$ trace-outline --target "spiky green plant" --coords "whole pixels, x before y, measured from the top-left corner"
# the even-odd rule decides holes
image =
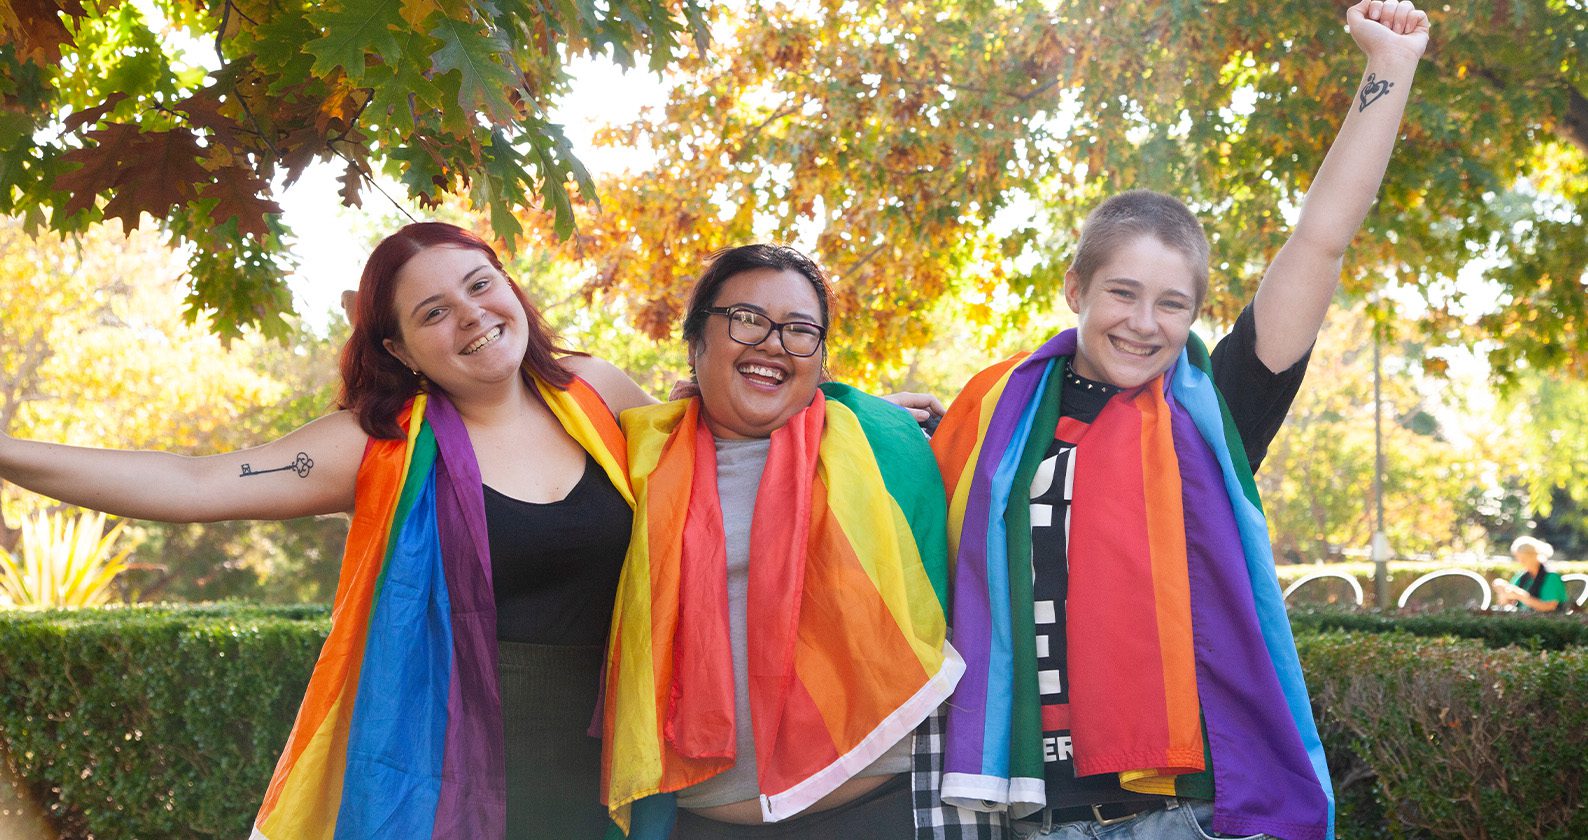
[[[128,565],[126,560],[131,548],[113,554],[113,546],[125,523],[118,523],[106,534],[104,513],[84,511],[72,516],[61,513],[41,513],[24,518],[18,556],[0,549],[0,605],[24,608],[67,608],[99,605],[109,602],[112,596],[111,583]]]

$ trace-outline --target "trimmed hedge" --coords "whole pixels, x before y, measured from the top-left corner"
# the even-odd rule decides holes
[[[1579,743],[1588,723],[1588,650],[1532,651],[1511,647],[1494,649],[1478,641],[1419,637],[1408,634],[1299,634],[1297,642],[1335,782],[1341,840],[1372,838],[1588,838],[1588,751]]]
[[[221,606],[113,609],[50,613],[0,613],[0,745],[68,839],[245,838],[329,625],[326,607]],[[1320,613],[1297,617],[1297,641],[1336,782],[1341,840],[1440,837],[1588,838],[1588,751],[1576,744],[1588,721],[1588,647],[1569,647],[1583,632],[1577,620],[1542,616],[1386,616]],[[1446,631],[1475,639],[1429,638],[1413,633]],[[1319,631],[1346,624],[1369,632]],[[1501,646],[1504,633],[1528,647]]]
[[[1337,608],[1292,609],[1289,614],[1293,629],[1297,634],[1336,631],[1368,633],[1400,633],[1426,637],[1451,637],[1478,640],[1493,648],[1512,646],[1533,650],[1564,650],[1576,647],[1588,647],[1588,613],[1559,614],[1522,612],[1480,612],[1454,611],[1437,613],[1401,614],[1354,611]]]
[[[66,838],[246,838],[330,623],[326,607],[207,606],[109,609],[35,613],[0,612],[0,747]]]

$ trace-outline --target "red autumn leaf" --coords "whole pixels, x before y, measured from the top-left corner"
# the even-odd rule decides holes
[[[222,103],[219,97],[224,93],[212,85],[172,104],[171,109],[185,114],[190,125],[207,131],[211,142],[239,148],[245,145],[238,137],[238,125],[235,119],[221,112]]]
[[[285,136],[278,138],[275,145],[282,165],[286,170],[285,184],[289,186],[296,182],[314,159],[330,154],[331,149],[325,137],[310,124],[292,131]]]
[[[268,183],[254,176],[251,170],[236,166],[228,166],[211,173],[214,178],[199,189],[199,198],[219,200],[209,216],[218,224],[224,224],[228,219],[236,218],[239,232],[261,238],[269,234],[264,215],[282,213],[279,203],[259,196],[261,192],[269,189]]]
[[[121,217],[127,229],[137,229],[140,213],[147,213],[156,219],[167,217],[174,207],[194,200],[197,186],[209,180],[208,174],[197,162],[202,153],[192,133],[184,128],[168,131],[141,134],[142,141],[127,148],[126,175],[119,181],[115,194],[103,209],[106,217]]]
[[[197,163],[201,150],[191,132],[185,129],[143,133],[128,124],[111,124],[85,136],[93,145],[63,155],[63,161],[81,164],[80,168],[60,175],[54,180],[54,189],[72,193],[64,208],[68,215],[90,207],[97,195],[115,192],[103,210],[105,218],[120,217],[128,229],[137,229],[141,212],[157,218],[168,216],[174,206],[187,203],[196,197],[198,186],[209,181],[211,176]]]
[[[57,175],[52,185],[54,191],[67,192],[69,196],[62,209],[68,217],[93,206],[96,196],[112,189],[123,174],[123,163],[115,150],[128,144],[129,139],[139,135],[136,126],[124,124],[112,124],[87,134],[84,139],[92,144],[66,153],[60,159],[67,164],[79,164],[80,168]]]
[[[61,14],[81,18],[86,14],[79,0],[59,2],[52,0],[10,0],[0,12],[0,20],[16,45],[18,56],[24,60],[31,59],[38,63],[55,62],[61,58],[61,47],[76,45],[60,17]]]
[[[362,176],[356,163],[349,160],[340,179],[341,185],[340,194],[344,206],[351,207],[362,207],[362,201],[360,193],[362,182]]]
[[[125,92],[117,91],[110,94],[100,105],[75,112],[64,120],[65,127],[68,132],[75,131],[85,125],[91,125],[95,123],[127,97]]]

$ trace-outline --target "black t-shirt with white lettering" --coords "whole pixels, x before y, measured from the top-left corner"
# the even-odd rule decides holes
[[[1072,489],[1068,480],[1074,451],[1075,432],[1094,420],[1107,402],[1120,388],[1080,378],[1066,367],[1062,374],[1061,419],[1052,443],[1031,484],[1031,515],[1038,682],[1044,720],[1049,722],[1043,733],[1048,808],[1148,800],[1156,797],[1121,790],[1116,774],[1075,777],[1068,724],[1069,700],[1066,668],[1065,607],[1068,574],[1067,561],[1068,515]],[[1310,354],[1282,373],[1272,373],[1255,355],[1256,330],[1250,305],[1241,314],[1230,334],[1218,343],[1211,355],[1213,380],[1223,396],[1255,472],[1284,419],[1302,381]]]

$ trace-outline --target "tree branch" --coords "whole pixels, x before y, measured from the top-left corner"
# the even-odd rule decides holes
[[[10,430],[27,392],[37,385],[37,371],[52,353],[42,329],[33,333],[18,349],[22,357],[15,375],[5,386],[4,392],[0,396],[0,431]]]
[[[1567,102],[1565,113],[1561,115],[1556,127],[1556,134],[1585,154],[1588,154],[1588,99],[1570,83],[1562,79],[1556,78],[1549,81],[1566,86]],[[1478,68],[1473,71],[1473,75],[1484,79],[1502,92],[1514,85],[1503,77],[1491,68]],[[1543,85],[1536,85],[1530,82],[1526,87],[1538,87]]]
[[[877,255],[887,245],[886,241],[877,244],[851,264],[845,268],[843,272],[837,276],[850,276],[857,272]]]

